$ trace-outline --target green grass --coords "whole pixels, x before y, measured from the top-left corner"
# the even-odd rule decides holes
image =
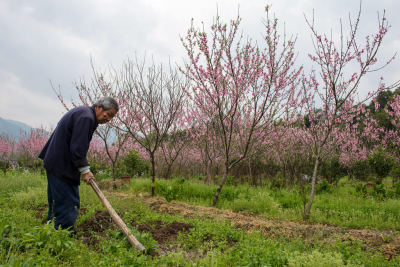
[[[120,231],[109,229],[105,235],[96,236],[98,243],[94,247],[83,244],[81,236],[71,238],[67,231],[55,230],[51,224],[45,224],[38,214],[38,207],[43,207],[46,203],[46,178],[40,174],[11,172],[6,176],[0,176],[0,230],[2,238],[0,242],[0,264],[7,266],[148,266],[344,266],[399,266],[400,260],[386,261],[381,253],[367,251],[356,242],[338,240],[330,244],[320,242],[308,243],[301,239],[271,238],[256,232],[249,233],[244,230],[231,226],[230,221],[216,221],[201,217],[185,218],[179,215],[158,214],[133,198],[120,198],[116,196],[108,196],[109,200],[125,222],[134,221],[138,224],[149,223],[156,221],[170,222],[177,221],[188,223],[194,226],[185,234],[181,234],[169,244],[174,250],[167,254],[156,257],[141,254],[131,247]],[[295,190],[284,189],[277,191],[251,187],[243,185],[238,187],[228,186],[224,187],[219,204],[220,208],[250,212],[278,218],[299,219],[301,208],[301,199]],[[327,194],[317,195],[312,215],[317,214],[330,222],[335,222],[336,215],[327,216],[329,210],[337,210],[348,216],[348,220],[359,217],[354,224],[360,227],[368,223],[361,220],[361,215],[350,215],[356,211],[364,212],[369,208],[369,216],[379,209],[398,219],[398,200],[394,199],[379,202],[372,199],[366,199],[353,195],[345,197],[340,190]],[[157,193],[171,200],[176,199],[195,204],[210,205],[216,187],[186,182],[180,180],[166,181],[160,180],[157,184]],[[90,219],[96,211],[103,209],[97,197],[89,186],[82,184],[80,188],[81,206],[86,209],[86,213],[78,218],[78,225]],[[150,179],[136,179],[131,181],[127,192],[150,192]],[[132,228],[134,235],[148,248],[157,250],[157,242],[148,234]],[[392,219],[388,225],[396,225],[400,222]],[[376,218],[371,225],[377,224],[380,219]]]
[[[45,176],[36,173],[32,173],[27,171],[22,172],[11,170],[9,170],[6,176],[0,176],[0,197],[3,198],[20,191],[29,191],[30,188],[43,187],[47,186],[47,182]]]
[[[311,222],[323,223],[346,227],[375,229],[379,230],[390,229],[400,230],[400,198],[377,198],[356,192],[354,183],[342,182],[337,188],[333,188],[331,192],[316,194],[311,211]],[[303,206],[302,197],[297,188],[289,189],[285,188],[274,190],[268,188],[252,187],[248,185],[241,185],[237,186],[225,185],[222,189],[217,207],[234,211],[241,211],[261,215],[266,217],[287,220],[301,221],[303,216]],[[210,206],[217,187],[193,182],[188,182],[180,179],[172,180],[158,180],[156,184],[156,194],[165,197],[167,201],[177,200],[192,204]],[[131,181],[130,186],[132,192],[151,192],[151,184],[150,179],[140,178]]]

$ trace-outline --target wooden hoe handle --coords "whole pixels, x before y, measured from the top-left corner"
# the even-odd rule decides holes
[[[139,251],[144,251],[145,247],[131,234],[129,229],[120,217],[115,211],[112,207],[108,200],[106,198],[101,191],[94,180],[95,179],[90,179],[89,182],[91,186],[106,208],[108,212],[111,216],[114,222],[117,224],[124,234],[128,239],[132,246],[136,247]]]

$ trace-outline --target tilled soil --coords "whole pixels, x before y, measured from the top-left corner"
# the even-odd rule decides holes
[[[274,219],[269,219],[259,216],[240,213],[220,209],[212,207],[197,206],[173,201],[168,203],[162,198],[149,196],[141,194],[141,197],[120,193],[113,193],[120,197],[129,198],[133,197],[146,204],[155,211],[162,213],[175,214],[179,214],[185,217],[204,217],[219,220],[229,220],[233,226],[244,229],[250,232],[254,231],[258,231],[269,237],[276,238],[282,237],[291,239],[300,238],[309,243],[317,242],[328,243],[333,243],[338,240],[351,242],[360,242],[366,250],[380,251],[384,254],[386,259],[389,260],[400,255],[400,234],[389,231],[378,231],[354,229],[328,225],[286,221]]]
[[[179,222],[175,221],[171,223],[168,223],[160,221],[155,221],[144,224],[137,224],[132,221],[131,224],[132,226],[137,228],[139,232],[146,232],[150,233],[154,240],[156,240],[158,244],[158,248],[157,251],[151,251],[150,254],[154,256],[162,255],[166,256],[169,252],[178,250],[176,246],[170,244],[170,242],[176,239],[179,233],[185,233],[189,231],[193,226],[189,224],[183,222]]]
[[[153,239],[157,241],[160,244],[164,244],[171,240],[176,238],[180,232],[188,232],[193,226],[189,224],[182,222],[176,222],[168,223],[160,221],[155,221],[145,224],[141,224],[137,225],[133,220],[131,223],[132,226],[137,228],[139,232],[148,232],[152,235]]]
[[[78,233],[82,233],[82,234],[84,238],[84,242],[90,245],[95,245],[99,242],[98,241],[95,236],[96,235],[100,235],[104,236],[106,231],[107,230],[112,229],[116,229],[117,226],[113,223],[111,216],[109,215],[107,211],[103,210],[101,211],[96,211],[95,215],[92,217],[87,221],[78,226],[77,229]]]
[[[168,223],[160,221],[155,221],[149,222],[145,224],[136,224],[134,221],[130,222],[132,226],[137,228],[139,232],[146,232],[150,233],[153,239],[156,240],[159,245],[159,249],[162,254],[166,254],[173,249],[167,245],[168,242],[177,238],[178,234],[181,232],[188,232],[193,226],[189,224],[182,222],[176,222]],[[91,246],[95,246],[98,242],[96,236],[105,236],[107,230],[111,229],[116,230],[118,228],[112,220],[112,218],[105,209],[100,211],[96,211],[95,215],[89,219],[89,220],[78,226],[77,231],[81,233],[84,238],[84,242]]]

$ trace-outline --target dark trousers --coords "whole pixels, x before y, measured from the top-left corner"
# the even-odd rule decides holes
[[[74,226],[78,213],[80,207],[79,186],[69,184],[58,178],[52,173],[47,170],[48,190],[47,189],[48,196],[48,203],[49,207],[47,220],[54,220],[56,230],[60,227],[63,229],[70,229],[71,231],[75,231]]]

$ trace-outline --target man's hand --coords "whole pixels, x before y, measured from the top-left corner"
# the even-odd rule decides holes
[[[87,183],[85,184],[90,184],[90,180],[93,179],[93,180],[95,179],[93,173],[89,171],[90,172],[88,172],[84,174],[82,174],[81,179]]]

